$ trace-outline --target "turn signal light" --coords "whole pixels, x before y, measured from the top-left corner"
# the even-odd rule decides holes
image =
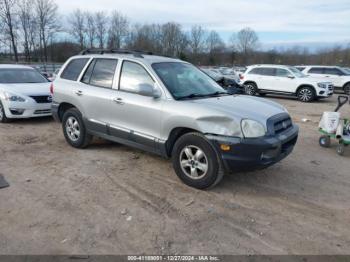
[[[231,145],[227,145],[223,144],[221,145],[220,146],[221,150],[225,151],[229,151],[231,149],[230,146]]]

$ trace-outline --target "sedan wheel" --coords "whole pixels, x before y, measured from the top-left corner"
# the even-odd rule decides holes
[[[80,136],[80,128],[78,120],[75,117],[71,116],[67,119],[66,124],[66,132],[69,138],[70,139],[74,142],[78,140]]]

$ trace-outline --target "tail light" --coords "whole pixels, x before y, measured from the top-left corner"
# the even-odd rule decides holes
[[[52,96],[54,92],[54,87],[52,82],[50,86],[50,92]]]
[[[244,75],[242,74],[239,75],[240,80],[243,80],[244,79]]]

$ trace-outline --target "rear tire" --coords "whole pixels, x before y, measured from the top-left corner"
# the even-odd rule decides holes
[[[298,99],[303,102],[310,102],[314,100],[315,100],[316,94],[315,96],[315,91],[310,87],[302,87],[298,90],[297,95]]]
[[[208,140],[200,133],[188,133],[179,138],[174,145],[172,152],[172,160],[174,169],[178,177],[187,185],[199,189],[204,189],[216,186],[222,180],[224,173],[221,161],[218,156],[215,150]]]
[[[67,142],[72,146],[76,148],[84,148],[88,146],[92,139],[91,135],[87,133],[80,111],[75,108],[71,108],[64,113],[62,120],[62,126],[64,135]]]
[[[319,139],[319,143],[321,147],[329,148],[331,144],[331,141],[329,136],[323,135],[325,136],[321,136]]]
[[[248,83],[244,85],[245,94],[252,96],[256,95],[257,93],[257,85],[254,83]]]
[[[0,123],[8,123],[10,121],[7,117],[2,103],[0,100]]]

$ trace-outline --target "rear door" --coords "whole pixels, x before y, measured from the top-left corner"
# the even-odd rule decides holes
[[[271,67],[261,67],[259,72],[260,72],[258,83],[258,89],[269,90],[275,90],[276,88],[275,82],[274,79],[275,69]]]
[[[272,84],[272,90],[280,92],[293,93],[295,93],[296,89],[295,77],[293,75],[289,70],[282,68],[275,68],[275,75],[274,80]]]
[[[325,76],[328,80],[334,84],[334,86],[338,87],[342,87],[343,83],[342,82],[342,78],[343,72],[337,68],[335,67],[333,68],[324,68],[324,72],[323,72]]]
[[[87,121],[89,130],[105,133],[107,132],[107,125],[114,121],[116,112],[115,111],[114,102],[112,98],[116,96],[117,90],[113,89],[114,78],[118,62],[118,59],[100,58],[95,58],[90,63],[82,77],[80,83],[80,97],[85,111],[84,117]]]

